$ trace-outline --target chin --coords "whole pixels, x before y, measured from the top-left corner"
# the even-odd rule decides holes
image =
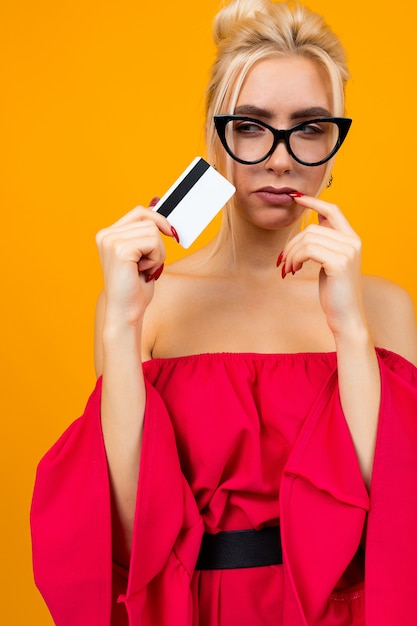
[[[300,223],[304,211],[295,213],[293,209],[290,211],[284,208],[278,207],[275,209],[271,209],[270,207],[262,212],[262,215],[258,214],[251,220],[254,225],[267,230],[277,230],[283,228],[288,228]]]

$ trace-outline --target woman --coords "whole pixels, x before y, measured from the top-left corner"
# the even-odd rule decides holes
[[[347,70],[342,47],[317,14],[266,0],[236,0],[219,12],[214,26],[218,52],[207,95],[207,132],[210,161],[237,187],[216,239],[202,250],[164,269],[165,251],[161,235],[176,236],[166,218],[140,206],[97,235],[105,288],[97,306],[96,363],[99,381],[82,418],[71,426],[40,464],[32,512],[36,579],[57,624],[252,625],[318,626],[415,624],[417,614],[413,588],[417,580],[414,536],[417,506],[411,494],[417,476],[415,411],[417,407],[417,333],[411,300],[396,284],[360,274],[361,242],[338,207],[316,198],[330,178],[333,159],[349,129],[350,121],[343,117]],[[319,217],[302,229],[308,210]]]

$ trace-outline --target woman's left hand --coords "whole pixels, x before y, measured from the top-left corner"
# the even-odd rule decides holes
[[[300,205],[315,210],[319,216],[319,224],[311,224],[289,241],[283,252],[283,275],[300,270],[306,261],[312,260],[321,265],[319,280],[319,292],[321,305],[325,313],[330,330],[336,335],[355,332],[358,328],[367,326],[363,307],[361,277],[361,241],[337,206],[310,196],[302,196],[293,199]]]

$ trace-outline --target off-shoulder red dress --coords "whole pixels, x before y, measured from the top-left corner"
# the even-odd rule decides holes
[[[335,353],[283,354],[208,354],[153,360],[144,364],[147,401],[132,554],[129,573],[112,564],[109,485],[100,421],[100,379],[82,417],[70,426],[39,464],[31,514],[35,580],[58,626],[302,626],[414,626],[417,622],[417,369],[396,354],[378,349],[382,383],[382,399],[371,493],[363,484],[351,438],[339,402]],[[280,524],[284,565],[225,570],[194,571],[204,529],[211,533],[227,530],[253,529]],[[359,545],[366,540],[365,565],[361,562]]]

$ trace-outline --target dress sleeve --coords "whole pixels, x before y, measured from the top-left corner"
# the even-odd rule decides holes
[[[354,556],[366,526],[365,598],[367,626],[415,626],[417,619],[417,451],[417,377],[415,368],[399,356],[385,351],[378,351],[382,385],[382,394],[375,456],[371,488],[369,495],[363,483],[353,445],[340,403],[336,371],[323,389],[306,421],[286,466],[281,485],[281,528],[287,590],[285,601],[285,624],[303,626],[320,623],[331,609],[330,595]]]
[[[371,488],[371,506],[368,518],[366,561],[367,583],[367,626],[390,626],[394,624],[413,626],[417,623],[417,412],[417,369],[408,362],[395,354],[382,352],[380,356],[380,366],[382,382],[382,401]]]
[[[35,581],[47,604],[56,626],[111,626],[165,624],[169,626],[188,626],[192,620],[190,581],[200,547],[203,525],[193,496],[180,468],[173,428],[164,404],[156,390],[147,382],[147,398],[130,571],[125,572],[112,564],[110,495],[108,473],[100,419],[101,379],[99,379],[82,417],[72,424],[40,462],[37,473],[31,511],[32,544]],[[158,601],[163,596],[166,602]]]

